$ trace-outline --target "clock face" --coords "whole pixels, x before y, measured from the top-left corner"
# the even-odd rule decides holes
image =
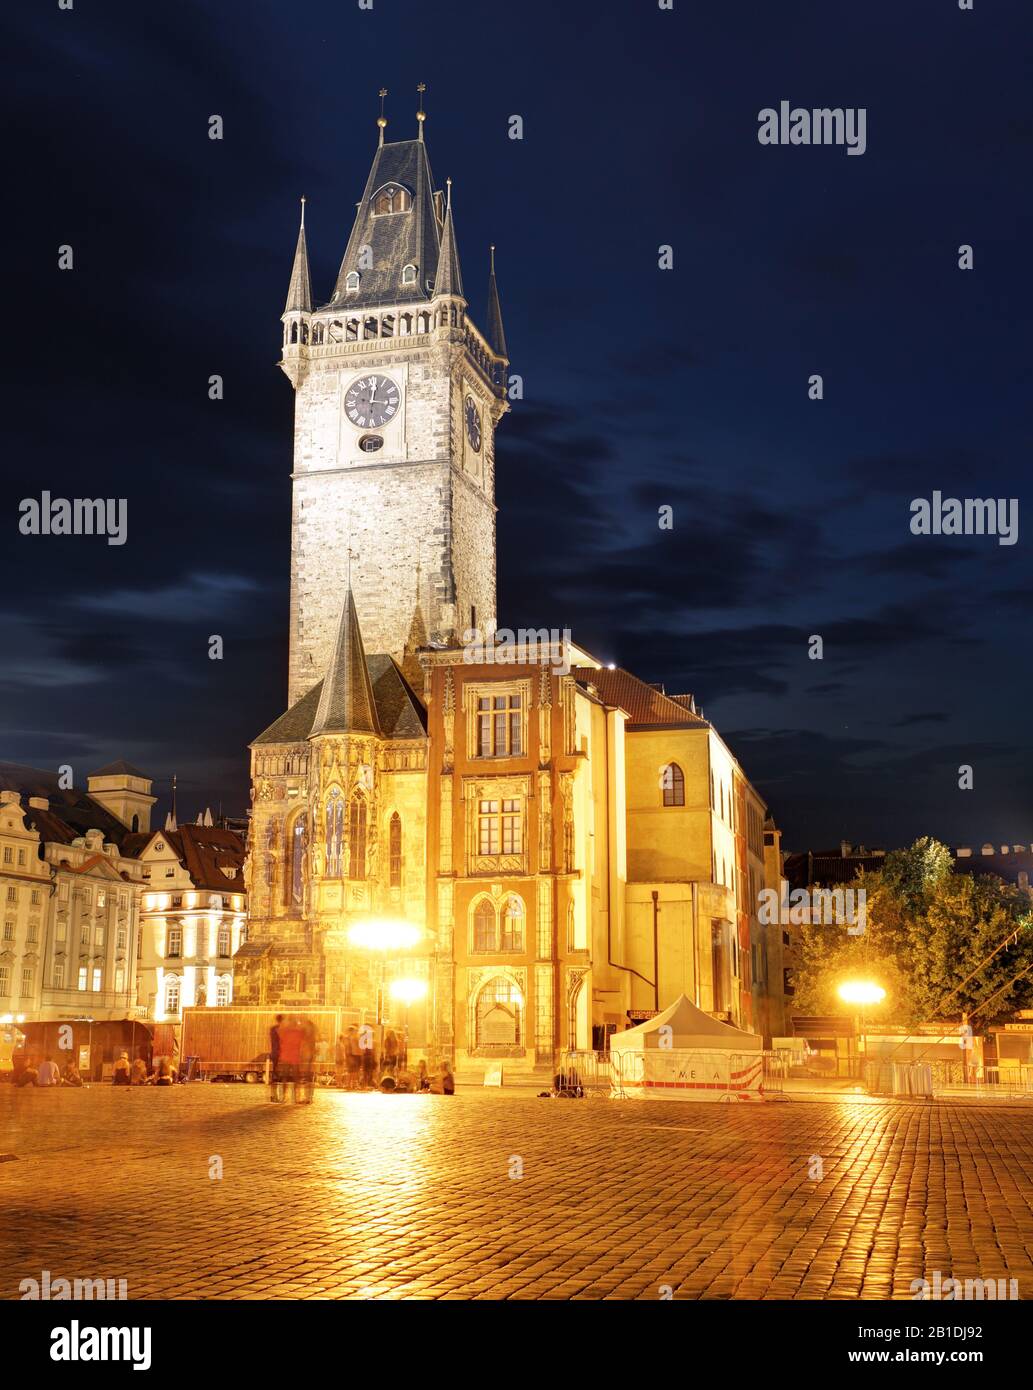
[[[345,397],[346,416],[358,428],[381,427],[391,422],[397,414],[400,403],[400,389],[391,378],[374,373],[354,380],[348,388]]]
[[[465,405],[465,419],[468,438],[472,449],[476,452],[480,451],[482,435],[479,412],[471,396],[467,395]]]

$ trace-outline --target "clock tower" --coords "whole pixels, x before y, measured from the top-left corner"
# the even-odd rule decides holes
[[[437,190],[431,172],[420,111],[417,139],[386,142],[384,117],[378,121],[380,139],[330,299],[313,307],[304,220],[304,208],[285,311],[281,367],[295,388],[289,682],[291,706],[323,677],[333,654],[345,592],[351,588],[367,652],[392,656],[415,685],[421,678],[416,649],[461,642],[467,629],[493,629],[496,613],[494,466],[494,431],[506,408],[506,350],[492,256],[484,332],[472,320],[464,293],[452,211],[451,182]]]

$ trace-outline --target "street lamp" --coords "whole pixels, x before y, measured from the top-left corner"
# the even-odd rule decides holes
[[[858,1020],[859,1050],[867,1058],[864,1011],[866,1005],[880,1004],[886,998],[886,990],[873,981],[854,980],[845,982],[838,987],[837,993],[843,1002],[857,1006],[859,1011]]]
[[[418,943],[423,935],[421,929],[412,923],[402,919],[361,918],[352,923],[347,932],[348,941],[352,946],[373,952],[379,959],[380,967],[377,991],[377,1024],[382,1024],[382,1004],[383,980],[388,952],[410,949]]]

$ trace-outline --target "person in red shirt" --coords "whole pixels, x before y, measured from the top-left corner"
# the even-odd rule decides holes
[[[304,1038],[304,1032],[299,1019],[294,1014],[278,1027],[280,1041],[279,1056],[279,1076],[282,1088],[282,1096],[286,1101],[288,1088],[292,1099],[297,1103],[299,1096],[299,1076]]]

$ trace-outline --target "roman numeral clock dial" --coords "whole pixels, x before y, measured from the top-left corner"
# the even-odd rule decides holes
[[[389,377],[378,374],[371,374],[357,378],[348,388],[345,397],[345,411],[350,422],[358,428],[380,428],[391,422],[396,416],[400,401],[399,386]]]

